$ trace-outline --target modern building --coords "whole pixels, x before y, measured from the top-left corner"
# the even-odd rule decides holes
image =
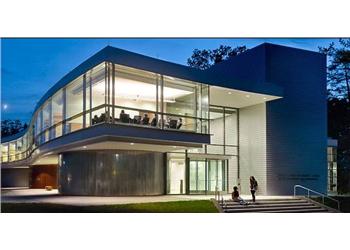
[[[60,193],[70,195],[99,195],[103,196],[181,194],[209,194],[217,191],[230,192],[235,184],[240,187],[242,193],[249,193],[249,176],[255,176],[259,184],[259,195],[292,195],[294,184],[300,184],[323,193],[327,191],[326,57],[319,53],[265,43],[205,70],[199,70],[108,46],[89,58],[58,81],[41,99],[36,106],[28,129],[12,137],[2,138],[1,151],[2,186],[40,188],[50,185],[58,188]]]

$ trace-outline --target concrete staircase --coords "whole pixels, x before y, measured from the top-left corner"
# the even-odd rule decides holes
[[[245,213],[249,212],[264,213],[313,213],[320,212],[324,213],[331,212],[335,212],[335,211],[320,204],[309,200],[304,198],[277,198],[275,199],[257,199],[255,203],[250,200],[246,200],[248,203],[248,205],[242,205],[237,202],[233,202],[232,200],[224,200],[216,201],[221,211],[227,213]]]

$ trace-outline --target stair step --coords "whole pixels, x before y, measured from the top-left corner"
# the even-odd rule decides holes
[[[287,207],[285,206],[292,207],[305,206],[309,206],[313,207],[316,205],[309,203],[297,203],[287,204],[283,203],[285,204],[251,204],[247,205],[235,204],[231,204],[224,206],[222,206],[224,210],[225,209],[232,209],[249,208],[256,208],[261,207],[259,208],[266,207]]]
[[[324,212],[322,213],[331,212],[328,209],[318,205],[308,200],[301,198],[279,198],[273,199],[259,199],[254,203],[250,200],[244,200],[250,204],[246,205],[242,205],[237,202],[230,200],[225,200],[224,205],[220,205],[225,213],[258,213],[258,212],[263,213],[307,213]]]
[[[309,203],[309,202],[305,200],[301,200],[285,201],[257,201],[254,203],[248,200],[244,200],[247,202],[252,204],[304,204]],[[225,201],[225,203],[230,205],[239,204],[239,202],[235,202],[230,200],[231,201]]]
[[[224,212],[230,213],[241,212],[256,212],[275,211],[293,211],[309,209],[310,211],[319,209],[321,207],[306,205],[307,206],[302,205],[304,206],[286,206],[275,208],[277,207],[262,207],[248,208],[250,207],[244,208],[226,209],[224,209]]]
[[[327,209],[319,207],[315,207],[317,208],[310,209],[306,209],[292,210],[283,210],[269,211],[265,213],[311,213],[309,212],[316,213],[327,213],[331,212],[327,210]]]

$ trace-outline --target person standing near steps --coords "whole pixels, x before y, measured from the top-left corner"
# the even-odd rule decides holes
[[[250,176],[250,189],[252,196],[252,201],[255,202],[255,197],[256,199],[255,194],[256,193],[258,186],[258,184],[255,178],[253,177],[255,176]]]

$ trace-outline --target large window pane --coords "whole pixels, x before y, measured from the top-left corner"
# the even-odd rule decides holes
[[[71,117],[82,112],[83,110],[83,79],[84,78],[80,77],[68,85],[66,89],[66,119]]]
[[[64,91],[60,90],[52,97],[52,124],[56,124],[62,121],[63,119],[63,92]]]
[[[102,64],[98,66],[91,70],[89,79],[88,80],[92,86],[92,108],[105,104],[105,68],[104,64]]]
[[[106,90],[105,85],[105,65],[104,63],[97,66],[93,69],[87,75],[87,85],[91,84],[92,88],[91,106],[92,108],[93,109],[102,105],[106,105],[105,96],[106,96],[105,91]],[[96,110],[98,111],[94,111],[92,117],[89,118],[93,119],[96,115],[100,120],[100,118],[102,119],[105,114],[105,108],[101,109]]]
[[[190,191],[197,191],[197,162],[195,161],[190,161],[189,171],[190,175],[190,186],[189,184]]]
[[[63,119],[63,92],[64,91],[60,90],[52,97],[52,124],[56,124],[62,121]],[[57,125],[51,130],[52,138],[56,138],[62,135],[62,125],[60,124],[61,125]]]
[[[191,160],[190,163],[190,173],[189,171],[190,179],[190,193],[205,193],[207,188],[206,179],[206,173],[207,171],[206,166],[206,162],[203,160]]]
[[[191,82],[164,76],[164,88],[163,92],[164,108],[164,113],[174,114],[186,116],[196,117],[197,113],[196,97],[196,93],[197,89],[195,84]]]
[[[205,134],[209,133],[209,121],[207,120],[205,120],[209,118],[209,86],[207,85],[202,84],[201,87],[200,96],[198,99],[198,100],[202,100],[198,103],[198,106],[200,111],[197,112],[199,117],[203,118],[198,124],[199,127],[197,129],[198,132],[205,133]]]
[[[73,132],[77,130],[82,129],[83,125],[83,115],[80,115],[79,117],[66,121],[66,133],[68,133]]]
[[[200,117],[207,119],[209,118],[209,86],[204,84],[202,84],[201,87],[201,92],[200,99],[201,113]]]
[[[219,187],[217,185],[217,160],[209,160],[208,163],[208,190],[211,191],[219,191]]]
[[[85,108],[87,112],[86,113],[86,118],[85,116],[86,121],[85,122],[85,126],[88,127],[90,126],[90,114],[89,110],[91,109],[90,100],[91,95],[90,90],[91,90],[90,85],[91,87],[91,81],[90,77],[91,77],[89,73],[87,73],[86,76],[86,83],[85,87],[86,99],[85,98],[86,105],[85,103],[86,107]]]
[[[238,145],[237,138],[238,129],[237,128],[237,110],[233,109],[225,108],[225,144],[228,145]]]
[[[66,119],[70,119],[71,120],[65,122],[66,126],[65,133],[69,133],[77,130],[82,128],[83,126],[82,114],[79,118],[71,119],[70,118],[78,114],[83,112],[83,77],[80,77],[74,81],[70,84],[68,86],[66,89]]]
[[[42,130],[43,131],[45,131],[44,133],[43,136],[43,142],[45,142],[49,140],[49,131],[46,131],[51,125],[51,101],[49,101],[44,104],[42,112],[43,117]]]
[[[223,145],[224,143],[224,113],[223,108],[219,107],[210,107],[210,128],[211,140],[211,144],[216,144]]]
[[[9,145],[9,153],[10,161],[15,161],[16,147],[16,142],[10,142]]]
[[[23,137],[23,151],[26,151],[28,148],[28,133],[29,129]]]
[[[16,160],[21,160],[22,158],[22,154],[21,154],[23,150],[23,144],[22,137],[20,140],[19,138],[16,142]]]
[[[114,93],[115,97],[115,105],[124,107],[140,109],[141,110],[157,111],[157,78],[156,74],[145,71],[122,66],[116,65],[115,80],[115,89]]]
[[[1,148],[2,162],[7,162],[8,160],[8,144],[3,144],[2,143]]]
[[[199,161],[197,162],[198,172],[198,191],[201,192],[205,192],[206,190],[206,162],[204,161]]]
[[[41,134],[42,128],[42,111],[43,110],[39,109],[36,116],[35,121],[34,131],[35,143],[36,146],[40,145],[41,141],[39,137],[40,132]]]

